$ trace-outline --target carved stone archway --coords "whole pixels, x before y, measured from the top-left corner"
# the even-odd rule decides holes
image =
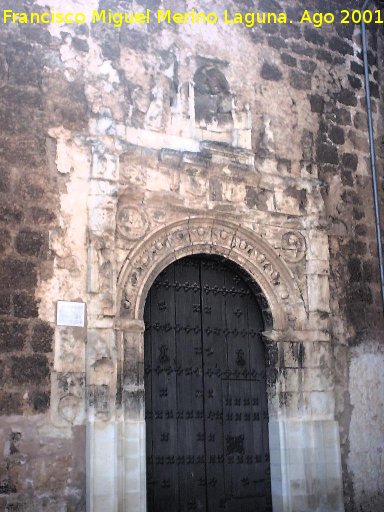
[[[272,499],[274,512],[293,512],[300,497],[308,510],[313,508],[311,500],[322,505],[324,512],[342,512],[342,483],[338,426],[334,418],[332,376],[327,365],[321,367],[319,350],[329,353],[329,334],[314,326],[308,318],[305,303],[298,285],[288,265],[303,260],[305,253],[305,239],[292,230],[284,238],[280,254],[262,237],[250,230],[225,219],[208,216],[196,216],[176,221],[146,235],[128,254],[118,275],[117,310],[115,321],[115,363],[112,374],[116,376],[116,384],[110,386],[109,392],[115,404],[109,420],[104,423],[100,420],[89,422],[89,460],[90,510],[102,512],[107,506],[115,512],[146,512],[145,421],[144,386],[144,331],[143,312],[148,291],[159,273],[174,261],[191,254],[215,254],[234,262],[258,286],[262,307],[272,316],[272,323],[263,334],[266,345],[267,369],[272,379],[267,378]],[[110,457],[109,481],[105,481],[105,454],[99,447],[107,437],[113,452]],[[326,446],[327,459],[319,458]],[[311,480],[318,482],[316,489],[311,488]],[[310,467],[311,479],[306,478]],[[302,493],[298,498],[297,489]]]
[[[144,379],[143,369],[144,353],[144,333],[143,312],[148,291],[158,274],[171,263],[185,256],[196,254],[212,254],[219,255],[237,264],[260,288],[264,308],[269,310],[272,317],[273,329],[264,332],[264,338],[271,350],[278,340],[288,336],[288,332],[294,332],[301,329],[306,319],[305,307],[299,289],[291,272],[282,258],[264,239],[250,230],[225,220],[212,217],[194,217],[175,222],[150,234],[130,252],[119,274],[117,303],[119,310],[116,320],[118,347],[118,369],[121,403],[117,410],[119,446],[118,450],[119,470],[119,511],[135,510],[145,512],[146,508],[145,460]],[[270,416],[278,417],[278,410],[275,403],[269,403]],[[272,370],[276,362],[272,357],[269,365]],[[272,489],[275,484],[272,473]]]
[[[228,221],[212,217],[194,217],[173,223],[151,234],[133,249],[127,258],[119,275],[117,304],[120,309],[119,319],[142,320],[144,305],[148,291],[157,275],[170,263],[182,257],[200,253],[220,255],[238,264],[260,287],[268,302],[273,318],[274,330],[281,331],[300,329],[306,319],[305,307],[298,287],[290,270],[278,253],[262,238],[250,230]]]

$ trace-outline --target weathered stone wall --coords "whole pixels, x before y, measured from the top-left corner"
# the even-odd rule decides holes
[[[323,195],[329,220],[328,229],[330,244],[331,270],[330,277],[331,293],[332,331],[334,343],[337,417],[340,423],[346,510],[378,510],[384,506],[382,478],[383,470],[382,454],[383,444],[382,436],[379,432],[383,424],[383,403],[374,393],[383,394],[383,382],[378,368],[382,363],[383,317],[374,216],[371,169],[368,141],[365,95],[361,51],[351,60],[344,100],[339,98],[337,108],[333,101],[324,105],[319,134],[319,139],[333,142],[334,155],[325,157],[320,167],[319,174],[325,185]],[[381,209],[383,204],[383,157],[382,90],[380,86],[383,69],[382,50],[382,41],[377,31],[370,28],[368,32],[368,55],[372,101],[375,122],[375,138]],[[359,32],[355,31],[353,39],[359,51],[361,43]]]
[[[57,174],[55,141],[48,134],[49,127],[56,124],[68,129],[78,129],[87,124],[85,109],[81,96],[81,83],[71,83],[66,80],[57,44],[44,27],[6,27],[2,25],[0,39],[1,134],[0,199],[0,348],[1,381],[0,404],[0,438],[2,458],[0,465],[0,510],[41,510],[47,507],[51,510],[81,510],[85,500],[84,459],[84,427],[77,427],[70,431],[56,431],[51,422],[49,412],[51,404],[51,375],[54,345],[54,311],[49,318],[41,314],[38,287],[53,275],[56,255],[52,242],[54,235],[63,229],[59,195],[65,193],[66,182]]]
[[[243,224],[268,241],[289,264],[300,290],[309,320],[331,336],[331,344],[325,339],[307,340],[304,362],[299,342],[279,346],[281,386],[275,400],[291,415],[332,414],[334,405],[340,427],[345,505],[346,511],[380,512],[383,508],[383,421],[383,320],[380,300],[359,28],[336,25],[316,29],[298,24],[257,26],[253,28],[217,25],[209,27],[152,25],[116,28],[104,25],[58,26],[1,26],[1,117],[0,244],[0,341],[2,376],[0,436],[4,447],[0,479],[0,505],[9,510],[85,510],[85,372],[89,380],[88,409],[101,421],[113,418],[114,387],[109,387],[117,358],[113,326],[117,295],[116,280],[129,250],[150,233],[172,221],[205,214]],[[382,105],[383,41],[378,30],[369,30],[369,56],[381,192],[383,180]],[[89,329],[87,343],[84,329],[55,328],[55,303],[58,299],[87,301]],[[306,6],[324,10],[324,2],[258,2],[249,2],[250,9],[283,10],[295,18]],[[125,9],[126,2],[101,0],[98,8]],[[79,4],[56,1],[55,7],[68,10]],[[81,10],[97,8],[97,1],[81,3]],[[39,2],[24,2],[28,9],[40,10]],[[293,392],[304,378],[301,398]],[[244,10],[243,1],[224,4]],[[345,7],[345,2],[328,2],[335,8]],[[158,1],[148,7],[158,9]]]

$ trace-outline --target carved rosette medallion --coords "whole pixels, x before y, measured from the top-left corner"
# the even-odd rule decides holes
[[[305,256],[306,250],[306,244],[304,236],[300,233],[295,231],[288,231],[282,235],[281,244],[282,255],[287,262],[292,263],[297,263],[301,261]]]
[[[120,235],[126,239],[132,241],[137,240],[143,237],[146,233],[148,229],[148,221],[144,211],[138,208],[133,206],[129,206],[125,205],[120,208],[117,214],[117,228]]]

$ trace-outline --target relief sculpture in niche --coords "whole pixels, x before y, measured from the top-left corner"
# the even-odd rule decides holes
[[[114,284],[113,267],[112,263],[113,259],[113,253],[110,248],[112,244],[109,234],[105,233],[102,235],[89,229],[88,236],[89,241],[88,254],[89,267],[88,272],[88,291],[94,293],[101,293],[103,313],[108,315],[113,307],[113,296]]]
[[[116,356],[115,351],[114,333],[107,330],[101,333],[93,330],[89,330],[88,335],[88,377],[87,394],[88,406],[92,409],[95,416],[104,421],[108,420],[110,416],[110,396],[113,379]]]

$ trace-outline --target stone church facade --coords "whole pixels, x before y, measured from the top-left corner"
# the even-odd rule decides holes
[[[264,318],[263,339],[267,380],[271,493],[273,512],[380,512],[384,505],[384,381],[383,320],[375,225],[360,26],[334,24],[317,29],[304,24],[240,26],[159,25],[155,24],[120,27],[97,24],[29,26],[3,25],[0,37],[1,122],[0,211],[0,435],[3,458],[0,467],[0,509],[10,511],[143,511],[147,510],[144,381],[144,311],[147,294],[158,275],[174,262],[191,255],[213,255],[237,265],[257,287],[256,297]],[[368,56],[379,187],[383,192],[383,31],[368,26]],[[57,301],[86,303],[85,326],[57,325]],[[286,11],[295,20],[304,7],[298,2],[255,1],[250,10]],[[126,9],[124,2],[70,0],[65,10]],[[42,10],[44,2],[24,1],[24,9]],[[325,10],[321,2],[309,2],[308,9]],[[228,9],[243,10],[239,2],[225,2]],[[172,2],[173,10],[183,10],[182,2]],[[335,11],[346,3],[329,2]],[[154,0],[148,8],[162,7]]]

